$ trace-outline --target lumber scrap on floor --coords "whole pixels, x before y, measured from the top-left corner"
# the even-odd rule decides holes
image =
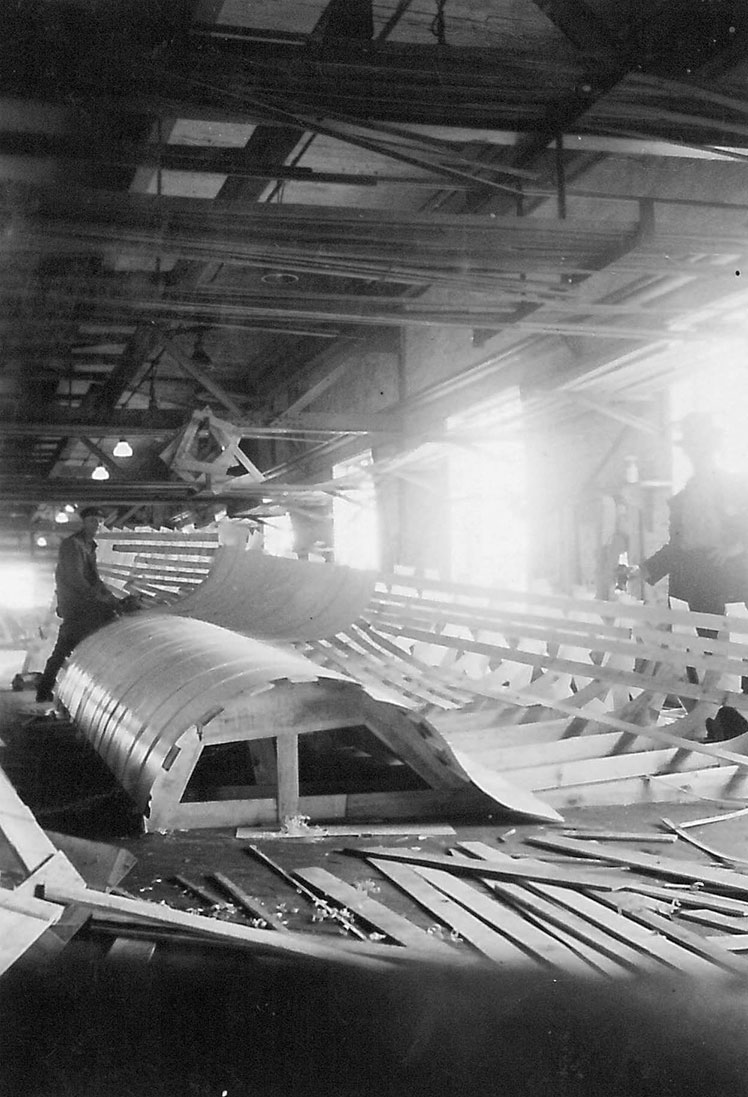
[[[193,939],[213,939],[251,950],[261,957],[267,956],[313,962],[385,970],[392,964],[428,959],[432,954],[416,948],[405,949],[368,942],[351,942],[342,938],[331,941],[309,933],[291,932],[279,933],[195,914],[144,900],[133,900],[83,887],[46,886],[43,898],[50,903],[66,905],[79,904],[98,914],[120,916],[132,922],[180,931],[192,935]]]
[[[450,898],[442,891],[424,878],[409,865],[380,861],[373,856],[370,863],[421,907],[486,958],[497,964],[509,967],[526,965],[532,962],[527,953],[512,940],[496,932],[481,919]]]
[[[695,863],[667,857],[660,857],[633,850],[614,850],[605,845],[549,836],[533,835],[526,837],[527,844],[543,848],[576,855],[583,859],[590,858],[601,860],[623,867],[666,878],[697,883],[721,891],[748,898],[748,875],[726,869],[700,865]]]
[[[703,973],[704,963],[666,939],[652,934],[643,929],[618,909],[611,910],[590,895],[548,885],[528,883],[521,885],[490,882],[493,891],[517,904],[523,911],[530,911],[551,924],[560,926],[600,952],[635,970],[642,971],[662,970],[663,967],[693,974]],[[496,854],[492,847],[480,842],[463,842],[457,848],[479,858],[495,858]]]
[[[568,865],[560,866],[528,858],[511,859],[503,862],[498,858],[478,865],[474,859],[427,854],[407,849],[381,848],[347,848],[341,851],[352,856],[368,859],[374,858],[380,861],[391,861],[428,868],[442,869],[455,874],[473,877],[480,875],[495,879],[531,880],[557,884],[564,887],[594,887],[600,889],[619,890],[623,885],[621,876],[587,867],[586,871]]]
[[[397,944],[441,951],[444,946],[433,936],[371,897],[364,891],[349,884],[322,868],[310,867],[294,870],[294,876],[311,888],[319,892],[334,903],[342,905],[349,913],[365,923],[374,931],[385,935]]]
[[[591,963],[578,948],[570,947],[568,942],[560,940],[553,930],[546,932],[527,918],[508,907],[499,905],[487,895],[481,893],[464,880],[453,876],[442,870],[429,869],[419,866],[414,870],[427,881],[498,932],[513,942],[534,959],[560,970],[570,973],[589,975],[591,970],[600,972],[603,963]],[[377,867],[382,867],[382,862],[377,862]],[[617,964],[612,966],[621,972]]]

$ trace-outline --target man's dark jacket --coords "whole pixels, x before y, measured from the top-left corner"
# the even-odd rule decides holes
[[[118,602],[99,577],[96,560],[96,542],[87,540],[82,530],[64,539],[60,546],[55,574],[57,594],[57,613],[61,618],[82,617],[106,615],[107,610],[112,611]]]
[[[688,485],[669,501],[670,510],[669,541],[643,563],[645,579],[652,584],[669,574],[669,596],[688,602],[691,611],[724,614],[726,603],[748,601],[748,484],[739,478],[723,474],[715,479],[713,500],[720,527],[720,547],[742,546],[743,551],[719,566],[711,561],[711,549],[687,548],[684,515]]]

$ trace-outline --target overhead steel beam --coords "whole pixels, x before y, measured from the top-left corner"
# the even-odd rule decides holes
[[[171,171],[222,174],[267,181],[276,180],[331,185],[341,185],[371,188],[384,184],[429,187],[443,185],[443,180],[438,177],[371,174],[360,172],[338,172],[318,171],[308,168],[260,161],[248,148],[230,148],[174,144],[95,142],[77,135],[40,134],[21,132],[4,132],[0,131],[0,155],[11,157],[72,160],[91,165],[101,164],[136,169],[142,167]],[[463,187],[482,187],[481,183],[464,180]]]
[[[149,412],[142,412],[137,419],[134,414],[118,417],[116,421],[75,421],[69,418],[41,422],[12,420],[6,421],[0,420],[0,437],[54,438],[61,436],[89,439],[89,448],[99,456],[98,447],[88,437],[113,438],[121,435],[154,437],[174,433],[184,425],[184,415],[161,411],[155,416]],[[399,414],[385,412],[369,414],[353,412],[347,413],[285,413],[272,424],[243,417],[231,422],[245,438],[283,437],[290,434],[324,435],[344,433],[349,434],[394,434],[401,429]]]
[[[125,392],[131,387],[138,373],[143,367],[154,344],[153,332],[149,325],[139,325],[132,336],[128,341],[119,361],[103,381],[90,389],[83,399],[80,409],[83,415],[89,414],[98,415],[111,411]]]
[[[44,410],[49,412],[49,419],[44,421],[32,419],[15,418],[11,421],[0,421],[0,436],[17,437],[46,437],[50,438],[91,436],[100,438],[117,437],[124,433],[134,436],[162,436],[170,434],[181,428],[185,422],[185,413],[170,410],[142,411],[127,409],[116,409],[109,416],[96,419],[86,417],[76,409],[72,410],[66,407],[56,407]]]

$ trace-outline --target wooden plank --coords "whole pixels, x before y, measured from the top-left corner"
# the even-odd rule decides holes
[[[535,726],[531,724],[518,725],[524,730],[525,744],[508,746],[503,743],[502,728],[494,729],[493,744],[486,742],[483,746],[461,734],[458,727],[450,731],[449,738],[482,762],[501,771],[529,770],[534,767],[545,767],[633,752],[635,739],[627,733],[609,732],[594,735],[563,738],[554,736],[551,740],[537,741]],[[567,725],[569,720],[553,722],[554,731],[558,724]]]
[[[677,908],[706,908],[735,916],[748,915],[748,902],[721,895],[717,895],[703,890],[692,890],[674,885],[668,886],[649,885],[638,881],[633,881],[625,886],[625,891],[643,895],[672,904]]]
[[[688,954],[662,939],[658,939],[618,912],[608,910],[593,898],[551,885],[527,884],[522,886],[493,883],[494,890],[553,924],[565,929],[586,943],[601,951],[604,955],[636,970],[656,970],[664,966],[671,969],[694,972],[704,968]],[[483,842],[464,842],[457,847],[478,858],[495,857],[497,852]]]
[[[203,903],[209,906],[221,906],[224,902],[223,897],[211,888],[206,887],[199,882],[192,879],[182,874],[175,874],[172,878],[171,882],[180,888],[188,892]]]
[[[299,771],[298,748],[298,733],[286,733],[276,737],[276,752],[278,780],[277,787],[277,810],[279,823],[299,815]]]
[[[63,912],[59,907],[38,898],[31,894],[19,894],[18,889],[13,890],[0,888],[0,976],[30,950],[38,944],[49,928],[60,919]]]
[[[315,935],[295,932],[282,934],[177,910],[159,903],[130,899],[81,887],[51,887],[45,889],[45,898],[51,902],[61,904],[78,903],[94,911],[123,915],[136,922],[144,920],[159,925],[188,931],[195,935],[229,942],[256,950],[258,954],[319,961],[327,963],[358,966],[374,970],[385,970],[405,956],[412,960],[420,954],[415,950],[403,950],[371,943],[353,943],[342,939],[327,943]]]
[[[707,777],[713,774],[727,774],[721,780],[724,785],[730,780],[728,767],[713,767],[706,770],[691,771],[686,774],[667,774],[629,778],[548,790],[543,793],[544,800],[560,811],[569,808],[596,806],[625,805],[644,803],[685,803],[692,804],[694,795],[703,792],[708,796],[714,784],[705,785]]]
[[[499,903],[471,887],[468,883],[441,870],[428,869],[418,866],[415,871],[425,879],[495,930],[515,943],[534,959],[566,972],[589,975],[591,970],[589,965],[582,957],[509,907]]]
[[[278,916],[267,908],[262,902],[254,898],[222,872],[215,871],[210,874],[210,878],[229,895],[233,902],[254,918],[260,918],[266,923],[268,927],[280,932],[288,932],[288,928]]]
[[[748,968],[743,961],[735,961],[732,956],[726,956],[725,951],[707,937],[699,935],[652,910],[643,909],[640,901],[636,900],[627,909],[627,915],[649,929],[667,938],[705,960],[714,967],[727,971],[744,979],[748,978]],[[608,906],[612,905],[607,895],[600,895],[600,901]]]
[[[245,852],[267,868],[291,887],[298,894],[303,896],[316,907],[322,906],[329,913],[335,913],[337,922],[348,932],[361,940],[367,940],[367,935],[358,925],[341,912],[337,912],[324,901],[319,899],[304,883],[292,875],[279,864],[257,847],[251,844],[245,847]]]
[[[585,840],[604,841],[625,841],[662,843],[673,844],[677,839],[677,835],[660,834],[645,832],[637,832],[598,830],[581,827],[582,828],[563,828],[560,832],[561,836]]]
[[[659,749],[596,757],[565,763],[561,762],[508,771],[507,777],[521,787],[529,788],[538,793],[571,786],[614,781],[631,777],[650,776],[673,772],[673,766],[677,766],[676,772],[686,772],[690,769],[703,768],[703,759],[675,748]]]
[[[691,910],[684,910],[679,912],[679,918],[714,928],[740,933],[748,933],[748,918],[745,914],[741,917],[732,916],[715,911],[702,908],[698,908]]]
[[[624,886],[624,876],[594,870],[580,871],[572,866],[561,867],[523,857],[503,862],[498,858],[478,864],[474,859],[427,854],[405,849],[379,848],[346,848],[341,851],[355,857],[390,861],[429,868],[442,869],[452,873],[471,877],[482,876],[492,879],[532,880],[557,884],[562,887],[581,888],[589,887],[619,890]]]
[[[573,839],[558,838],[543,836],[528,836],[525,840],[528,844],[585,858],[600,859],[612,864],[668,878],[700,883],[706,886],[748,897],[748,876],[727,870],[669,858],[660,858],[650,854],[632,850],[617,851],[603,845],[583,842]]]
[[[235,838],[248,840],[265,839],[279,840],[296,839],[309,841],[327,837],[348,837],[405,836],[416,835],[420,838],[424,837],[443,836],[454,837],[456,832],[453,826],[446,824],[413,822],[409,824],[373,824],[361,823],[357,825],[335,824],[323,824],[309,825],[307,834],[302,831],[295,833],[284,831],[245,827],[236,828]]]
[[[484,956],[495,963],[513,968],[532,963],[526,953],[507,939],[496,933],[483,922],[424,879],[409,866],[381,861],[374,856],[368,861],[431,915],[444,924]]]
[[[446,946],[422,929],[376,900],[321,867],[309,867],[293,871],[294,875],[311,888],[320,892],[335,903],[341,905],[377,932],[384,934],[397,944],[436,951],[443,951]]]
[[[38,824],[33,814],[17,794],[6,774],[0,768],[0,828],[25,870],[30,873],[55,854],[56,848]]]
[[[748,951],[748,933],[729,935],[709,935],[704,939],[710,944],[727,952],[737,952],[739,953]]]

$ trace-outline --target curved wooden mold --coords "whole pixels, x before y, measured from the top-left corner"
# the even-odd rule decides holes
[[[281,649],[206,622],[150,612],[115,622],[78,645],[60,678],[59,697],[80,729],[143,813],[148,831],[266,823],[300,814],[315,819],[433,815],[444,810],[461,811],[487,805],[484,793],[494,796],[504,790],[500,777],[474,782],[440,734],[424,722],[413,721],[400,708],[370,695],[363,687],[334,670],[322,668],[296,652]],[[351,755],[365,756],[368,769],[377,768],[377,782],[367,789],[355,767],[336,781],[334,768],[350,764]],[[520,793],[516,809],[556,817],[530,794]],[[306,758],[311,751],[310,776],[305,774]],[[379,784],[382,772],[394,785]]]
[[[558,818],[557,809],[586,804],[620,804],[701,796],[734,799],[748,796],[748,739],[715,745],[704,743],[706,721],[725,703],[748,715],[748,695],[740,688],[748,663],[748,620],[737,611],[722,618],[638,602],[601,602],[583,597],[496,590],[407,575],[381,576],[372,591],[371,576],[328,565],[268,557],[246,549],[247,537],[232,523],[222,534],[230,543],[218,548],[218,531],[189,535],[153,532],[130,535],[129,548],[137,548],[122,576],[145,566],[148,580],[167,603],[159,612],[180,614],[183,609],[261,638],[288,643],[321,671],[330,671],[364,691],[405,741],[432,735],[462,773],[504,806],[546,818]],[[400,809],[387,803],[380,813],[387,815]]]
[[[375,592],[376,574],[343,566],[269,556],[251,547],[247,528],[227,522],[217,530],[188,535],[154,531],[105,533],[99,540],[99,568],[103,578],[124,590],[140,591],[153,610],[207,621],[261,639],[284,642],[308,640],[335,635],[362,615]]]

